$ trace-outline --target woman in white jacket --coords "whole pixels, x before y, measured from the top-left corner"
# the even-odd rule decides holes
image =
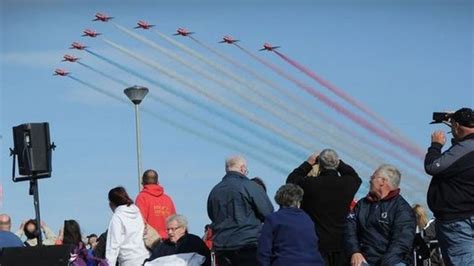
[[[145,259],[149,258],[149,253],[146,248],[143,240],[144,230],[144,222],[139,210],[134,204],[123,187],[117,187],[110,190],[108,195],[109,205],[114,213],[111,219],[108,229],[106,245],[106,257],[110,265],[115,266],[117,261],[119,266],[135,266],[142,265]]]

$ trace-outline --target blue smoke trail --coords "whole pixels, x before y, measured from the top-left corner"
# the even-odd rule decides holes
[[[202,103],[198,100],[187,95],[179,91],[157,81],[147,77],[135,71],[116,62],[96,53],[89,50],[90,49],[84,49],[89,53],[110,64],[124,71],[140,78],[157,86],[162,88],[178,97],[182,98],[191,103],[234,124],[235,125],[257,136],[262,139],[287,152],[291,152],[297,158],[301,158],[307,156],[306,152],[302,151],[284,143],[272,136],[251,128],[246,125],[240,121],[224,113],[222,113],[208,105]]]
[[[131,85],[124,81],[106,73],[95,68],[84,63],[77,61],[77,63],[89,69],[102,75],[103,76],[107,77],[107,78],[112,80],[118,83],[123,85],[124,86],[131,86]]]
[[[162,99],[151,93],[148,95],[154,100],[169,107],[170,108],[178,112],[184,116],[195,120],[208,127],[227,136],[236,141],[244,144],[251,149],[257,150],[264,153],[268,156],[271,156],[276,159],[285,162],[285,160],[289,160],[296,164],[295,158],[283,158],[281,154],[278,155],[273,151],[269,149],[265,146],[259,146],[258,144],[252,143],[234,134],[234,132],[223,127],[219,127],[212,123],[198,116],[191,112],[188,112],[178,106],[172,104],[164,99]],[[105,77],[122,85],[128,87],[132,85],[122,80],[116,78],[106,73],[88,65],[84,63],[79,64],[91,70],[100,74]]]
[[[266,165],[278,172],[285,175],[289,173],[289,169],[284,168],[280,165],[268,160],[265,158],[251,151],[246,150],[230,142],[212,137],[197,131],[191,128],[179,124],[174,121],[167,118],[159,115],[145,107],[142,107],[141,110],[155,118],[156,118],[187,133],[190,133],[212,143],[216,143],[224,147],[245,152],[249,156]],[[130,102],[108,91],[93,85],[70,75],[66,77],[68,77],[94,90],[112,98],[128,105],[132,105]]]

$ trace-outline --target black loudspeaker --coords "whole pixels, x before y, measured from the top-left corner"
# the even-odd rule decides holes
[[[27,247],[3,248],[0,253],[0,265],[3,266],[65,266],[69,265],[70,253],[72,247],[69,245],[57,245],[55,246]]]
[[[50,141],[49,124],[47,123],[26,123],[28,124],[23,124],[13,127],[14,147],[14,152],[18,157],[19,175],[30,176],[47,176],[51,176],[52,167],[51,166],[51,149],[52,149]]]

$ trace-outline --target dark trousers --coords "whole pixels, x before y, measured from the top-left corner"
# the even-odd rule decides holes
[[[349,262],[344,252],[342,251],[334,251],[328,252],[320,251],[321,255],[322,255],[326,266],[343,266],[348,265]]]
[[[249,247],[244,247],[237,250],[227,250],[215,251],[216,259],[218,266],[253,266],[258,265],[256,256],[257,252],[257,246],[251,246]]]

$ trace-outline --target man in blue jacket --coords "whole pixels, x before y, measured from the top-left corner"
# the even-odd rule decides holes
[[[413,243],[415,236],[416,220],[413,212],[410,206],[400,194],[399,186],[401,175],[398,169],[390,165],[381,165],[374,173],[371,177],[370,184],[370,191],[367,196],[359,201],[351,214],[348,216],[345,234],[346,242],[346,251],[351,257],[351,266],[370,265],[390,266],[399,265],[407,265],[410,260]]]
[[[216,185],[212,190],[208,198],[207,207],[208,215],[212,222],[211,227],[214,233],[213,240],[213,246],[216,256],[217,264],[220,266],[235,265],[244,266],[252,266],[257,265],[257,259],[256,257],[258,238],[262,223],[267,215],[273,212],[273,206],[263,188],[254,182],[250,181],[248,177],[247,162],[242,156],[234,156],[228,158],[225,165],[226,169],[226,173],[221,182]]]
[[[11,217],[6,214],[0,214],[0,251],[2,248],[11,247],[20,247],[24,246],[23,243],[20,238],[10,231],[11,229]]]
[[[431,137],[431,144],[425,158],[425,171],[433,176],[428,191],[428,204],[436,219],[436,232],[443,256],[443,259],[447,265],[472,265],[474,261],[474,111],[469,108],[462,108],[450,115],[449,124],[454,138],[452,146],[442,154],[441,150],[446,141],[445,132],[436,130]]]

